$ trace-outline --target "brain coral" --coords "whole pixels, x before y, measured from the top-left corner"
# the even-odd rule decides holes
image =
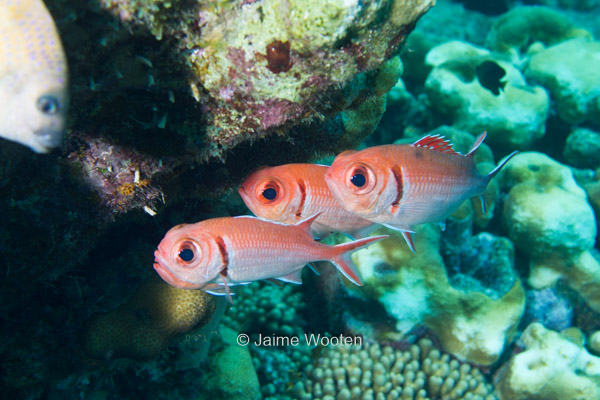
[[[400,46],[420,16],[434,4],[434,0],[389,1],[377,0],[362,1],[312,0],[265,0],[236,2],[192,1],[178,1],[174,3],[102,0],[101,4],[124,21],[142,26],[152,32],[157,39],[172,40],[180,55],[179,59],[191,72],[190,83],[194,97],[204,105],[208,122],[205,156],[222,156],[226,150],[244,141],[257,139],[304,121],[316,120],[362,102],[367,96],[375,94],[373,79],[376,71],[385,61],[399,52]],[[364,72],[367,78],[365,86],[355,79]]]
[[[147,360],[155,357],[174,335],[180,334],[207,323],[215,310],[215,302],[214,297],[200,290],[186,290],[175,288],[156,279],[149,279],[140,285],[129,302],[109,312],[95,314],[86,321],[81,337],[81,346],[87,355],[95,359],[104,359],[125,357],[137,360]]]
[[[361,398],[392,399],[470,399],[489,400],[496,399],[493,388],[479,369],[475,368],[468,364],[453,360],[446,354],[440,353],[429,339],[421,339],[418,343],[413,345],[406,351],[398,350],[391,347],[367,343],[362,346],[327,347],[318,358],[314,367],[308,370],[308,380],[296,383],[294,390],[298,399],[357,399]]]

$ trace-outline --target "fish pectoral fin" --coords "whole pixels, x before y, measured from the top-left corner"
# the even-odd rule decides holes
[[[483,215],[486,215],[487,213],[487,207],[486,203],[485,196],[484,194],[480,194],[478,197],[480,202],[481,211]],[[475,198],[472,199],[475,200]],[[474,203],[473,204],[474,206]]]
[[[204,289],[204,291],[210,294],[220,296],[228,296],[226,295],[232,296],[236,294],[234,293],[229,291],[229,290],[227,286],[219,286],[221,285],[208,289]]]
[[[233,302],[229,288],[227,279],[227,275],[226,275],[223,273],[221,273],[220,276],[225,293],[230,304],[233,304]]]
[[[285,282],[297,284],[302,284],[302,280],[301,275],[302,269],[298,270],[293,272],[287,275],[282,276],[274,279],[277,279],[284,282]]]
[[[360,239],[368,237],[370,234],[378,228],[378,225],[374,223],[365,227],[349,233],[349,234],[353,240],[356,239]]]

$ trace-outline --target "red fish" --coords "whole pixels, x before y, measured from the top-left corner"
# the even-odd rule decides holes
[[[308,215],[320,214],[311,226],[313,236],[321,238],[333,232],[342,232],[356,238],[364,237],[373,230],[376,224],[364,219],[345,209],[332,195],[324,179],[324,175],[328,167],[324,165],[310,164],[289,164],[273,167],[265,167],[250,174],[239,188],[239,193],[247,207],[258,217],[289,224],[295,224]]]
[[[281,281],[301,284],[301,269],[308,263],[321,260],[329,260],[351,281],[358,285],[362,284],[359,272],[351,261],[350,253],[388,236],[376,236],[334,246],[325,245],[314,240],[310,232],[310,226],[319,215],[315,215],[294,225],[288,225],[248,216],[209,219],[198,223],[178,225],[168,231],[155,252],[155,261],[154,268],[167,283],[180,288],[195,289],[203,289],[215,294],[225,294],[231,299],[228,286],[248,283],[257,280],[276,279]]]
[[[411,145],[387,145],[377,146],[358,151],[347,151],[337,156],[325,175],[325,179],[333,195],[345,208],[361,217],[402,232],[411,250],[415,251],[411,235],[414,225],[432,222],[441,222],[458,208],[465,199],[480,196],[484,206],[483,194],[489,182],[516,152],[512,153],[487,175],[479,174],[472,156],[487,135],[483,133],[477,139],[468,153],[463,155],[453,150],[451,142],[439,136],[426,136]]]

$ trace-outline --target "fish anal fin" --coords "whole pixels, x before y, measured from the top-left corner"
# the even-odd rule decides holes
[[[276,286],[280,288],[283,287],[283,284],[278,280],[274,278],[268,278],[270,279],[265,279],[264,281],[272,285]]]
[[[475,153],[478,148],[483,142],[485,139],[487,135],[487,132],[485,131],[481,134],[480,134],[471,147],[466,155],[467,156],[471,156]]]
[[[410,250],[414,253],[416,253],[416,251],[414,243],[412,238],[412,234],[416,232],[409,229],[402,228],[398,227],[392,225],[384,224],[384,226],[390,229],[401,232],[401,233],[407,244]]]
[[[311,226],[314,221],[318,218],[321,213],[319,212],[295,224],[295,226],[306,232],[306,233],[312,237],[313,237],[313,235],[311,231]]]
[[[287,275],[275,278],[281,281],[296,284],[302,284],[302,280],[301,275],[302,269],[299,269]]]
[[[421,147],[447,154],[460,155],[460,153],[456,152],[453,148],[453,144],[442,136],[438,135],[428,135],[411,144],[414,147]]]
[[[352,239],[361,239],[369,236],[372,232],[378,228],[377,224],[374,223],[372,224],[357,230],[348,233],[348,234],[351,238]]]
[[[320,274],[317,269],[315,264],[311,262],[307,264],[310,269],[318,276],[320,276]]]
[[[414,253],[416,253],[416,251],[414,243],[412,237],[412,233],[408,231],[402,231],[403,238],[404,238],[410,250]]]

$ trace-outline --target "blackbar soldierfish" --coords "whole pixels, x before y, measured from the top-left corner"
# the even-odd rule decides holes
[[[241,185],[238,192],[246,205],[256,216],[271,220],[290,224],[294,224],[310,215],[320,214],[310,227],[314,237],[321,238],[333,232],[341,232],[356,238],[366,237],[377,225],[364,219],[345,209],[332,195],[324,179],[324,175],[328,167],[324,165],[312,164],[288,164],[272,167],[265,167],[252,172]]]
[[[0,137],[20,143],[27,146],[37,153],[44,153],[59,146],[62,142],[68,105],[67,80],[67,63],[58,33],[51,16],[41,0],[0,0]]]
[[[387,145],[377,146],[358,151],[348,151],[338,155],[325,175],[325,179],[334,197],[348,210],[364,218],[402,232],[411,250],[415,251],[411,236],[414,225],[432,222],[441,222],[459,207],[464,200],[477,196],[482,196],[489,182],[516,152],[509,155],[492,171],[486,175],[479,174],[473,159],[473,154],[486,137],[484,132],[477,139],[468,153],[463,155],[454,151],[450,142],[439,136],[426,136],[410,145]]]
[[[300,284],[302,266],[314,261],[327,260],[333,263],[349,280],[358,285],[362,284],[360,276],[350,257],[350,253],[388,236],[375,236],[334,246],[326,245],[315,241],[310,231],[310,226],[319,215],[315,215],[294,225],[289,225],[247,216],[210,219],[193,224],[184,224],[176,226],[168,231],[155,252],[155,261],[154,268],[167,283],[180,288],[203,289],[213,293],[230,295],[228,286],[247,283],[258,280],[274,279]]]

